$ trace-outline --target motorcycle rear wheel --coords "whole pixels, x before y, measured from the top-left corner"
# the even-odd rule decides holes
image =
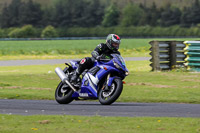
[[[99,94],[98,96],[99,102],[103,105],[109,105],[116,101],[119,97],[120,96],[123,89],[123,84],[121,79],[119,78],[115,78],[113,81],[113,82],[109,90],[108,91],[102,90],[104,89],[99,90]]]
[[[55,97],[56,101],[60,104],[67,104],[73,101],[75,99],[71,97],[73,96],[72,95],[74,92],[69,86],[65,85],[61,82],[60,82],[56,89],[55,93]]]

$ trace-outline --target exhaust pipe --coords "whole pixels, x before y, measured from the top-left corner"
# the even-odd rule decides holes
[[[61,68],[59,67],[58,66],[55,70],[56,74],[58,75],[62,82],[68,84],[72,90],[76,92],[76,90],[67,79],[66,75],[65,74]]]

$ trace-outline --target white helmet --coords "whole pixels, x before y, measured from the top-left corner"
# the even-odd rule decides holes
[[[109,34],[107,37],[106,42],[106,46],[107,44],[108,48],[114,51],[116,51],[120,48],[119,47],[121,40],[119,36],[115,34]]]

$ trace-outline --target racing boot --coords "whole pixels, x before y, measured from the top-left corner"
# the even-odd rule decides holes
[[[76,70],[72,76],[70,81],[71,81],[73,85],[76,85],[77,83],[77,79],[78,79],[80,75],[78,71]]]

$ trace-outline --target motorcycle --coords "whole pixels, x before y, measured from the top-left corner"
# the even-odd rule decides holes
[[[129,73],[124,60],[120,55],[116,54],[112,54],[110,55],[114,58],[107,60],[109,59],[100,59],[100,61],[95,61],[94,65],[91,69],[87,70],[86,70],[82,73],[82,77],[79,77],[76,85],[73,85],[73,84],[69,82],[71,77],[75,71],[78,66],[79,62],[80,61],[70,61],[70,64],[66,63],[64,63],[68,66],[63,70],[61,68],[57,67],[55,70],[56,74],[58,75],[61,80],[61,81],[58,85],[55,92],[55,97],[56,101],[60,104],[67,104],[73,101],[74,100],[81,100],[94,99],[94,100],[98,99],[101,104],[104,105],[109,105],[116,101],[120,95],[123,89],[123,83],[125,83],[123,80]]]

